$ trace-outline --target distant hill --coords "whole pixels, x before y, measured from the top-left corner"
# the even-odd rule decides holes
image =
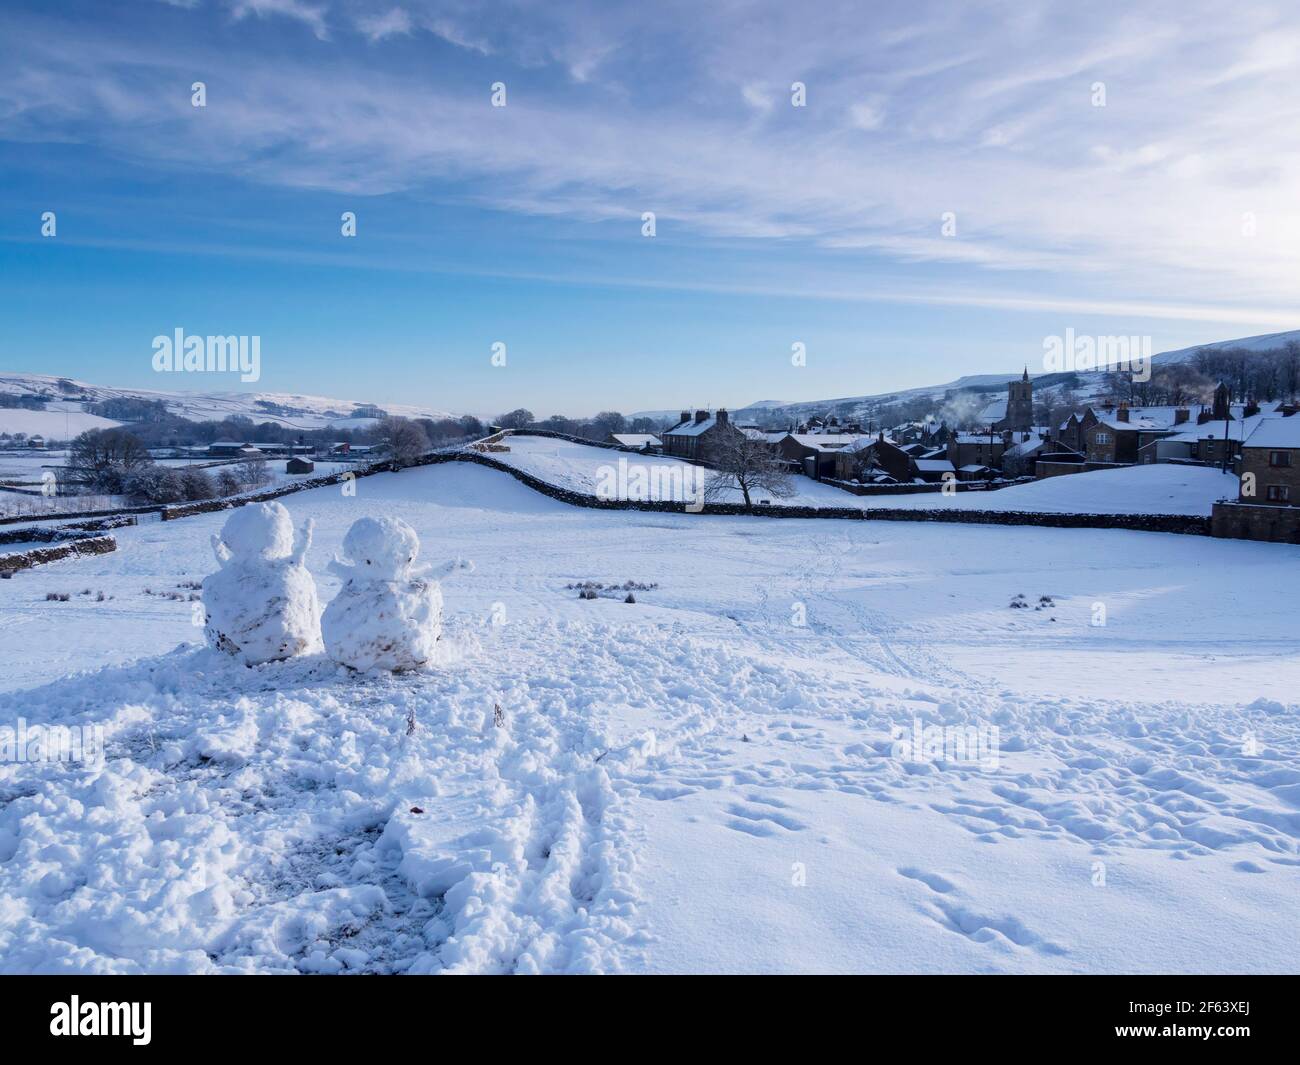
[[[266,392],[175,392],[105,386],[49,375],[0,372],[0,394],[45,398],[45,409],[38,411],[0,406],[0,432],[36,434],[62,439],[69,431],[74,435],[85,428],[104,427],[122,422],[93,415],[85,410],[89,405],[117,399],[164,402],[170,414],[196,421],[211,421],[241,415],[258,422],[273,422],[292,429],[363,428],[376,424],[378,411],[373,404],[309,395]],[[404,404],[382,404],[379,409],[388,414],[436,419],[455,417],[448,411]]]

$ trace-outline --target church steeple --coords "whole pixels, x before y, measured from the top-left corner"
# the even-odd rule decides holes
[[[1005,430],[1023,431],[1032,427],[1033,415],[1032,383],[1029,377],[1026,365],[1019,381],[1012,379],[1007,382],[1008,398],[1005,417],[994,425],[994,429]]]

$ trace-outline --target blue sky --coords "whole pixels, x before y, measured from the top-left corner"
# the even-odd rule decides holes
[[[1283,4],[1238,4],[1228,19],[1211,3],[721,3],[446,3],[429,0],[124,0],[121,4],[7,2],[0,19],[0,369],[65,374],[104,384],[210,390],[212,379],[153,374],[151,338],[173,330],[262,336],[262,380],[252,387],[491,413],[525,404],[541,415],[821,398],[878,392],[1041,363],[1045,335],[1151,334],[1156,350],[1300,326],[1299,18]],[[357,213],[358,236],[340,236],[341,212]],[[42,212],[57,213],[57,237],[40,236]],[[192,82],[206,83],[207,107],[191,106]],[[489,364],[495,341],[507,344],[506,367]],[[491,107],[492,83],[506,84],[506,107]],[[642,236],[642,212],[656,212],[656,236]],[[793,82],[806,84],[806,107],[791,106]],[[791,366],[792,343],[806,345],[807,366]],[[956,235],[941,233],[945,212],[956,215]]]

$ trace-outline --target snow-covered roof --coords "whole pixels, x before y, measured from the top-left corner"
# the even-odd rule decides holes
[[[1040,437],[1019,441],[1011,445],[1004,454],[1014,457],[1021,457],[1029,455],[1039,450],[1046,444],[1046,440]]]
[[[661,442],[658,437],[652,434],[611,434],[614,441],[624,446],[632,447],[659,446]]]
[[[1164,439],[1190,443],[1210,439],[1220,439],[1224,437],[1223,423],[1219,421],[1212,421],[1199,425],[1194,423],[1188,424],[1180,431]],[[1236,442],[1247,438],[1264,422],[1278,420],[1261,414],[1228,423],[1228,437]]]
[[[1141,420],[1159,427],[1175,429],[1186,426],[1190,429],[1196,428],[1197,407],[1190,405],[1179,406],[1171,405],[1145,407],[1133,406],[1129,408],[1130,423]],[[1259,413],[1249,417],[1278,417],[1279,400],[1259,403]],[[1246,420],[1244,404],[1233,404],[1228,407],[1233,421]],[[1101,421],[1108,421],[1115,417],[1115,410],[1101,409],[1093,406],[1094,413]],[[1182,422],[1178,420],[1180,411],[1187,416]]]
[[[692,437],[700,435],[712,428],[717,424],[716,416],[711,416],[700,422],[693,421],[681,423],[661,434],[665,436],[679,436]]]
[[[819,450],[833,451],[851,447],[864,440],[870,442],[876,438],[863,434],[796,434],[790,433],[789,437],[801,445]]]
[[[916,459],[915,463],[919,471],[930,472],[945,472],[954,470],[953,464],[948,459]]]
[[[1193,433],[1180,433],[1155,438],[1142,445],[1140,451],[1153,447],[1158,447],[1171,444],[1185,446],[1189,449],[1197,444],[1198,436]]]
[[[1115,415],[1099,416],[1098,425],[1105,426],[1117,431],[1169,431],[1173,424],[1137,416],[1130,412],[1129,420],[1125,421],[1120,419]]]
[[[1258,427],[1246,437],[1245,447],[1300,448],[1300,414],[1287,417],[1262,419]]]

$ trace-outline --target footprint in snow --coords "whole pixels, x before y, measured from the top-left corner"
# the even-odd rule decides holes
[[[728,811],[740,820],[727,821],[729,827],[754,835],[775,835],[774,825],[789,831],[800,831],[807,828],[806,824],[787,814],[781,813],[769,807],[761,809],[748,808],[738,804],[733,804],[728,807]]]
[[[1025,926],[1018,918],[1011,916],[994,917],[981,914],[962,906],[937,901],[936,908],[943,916],[934,918],[941,926],[958,933],[975,942],[994,945],[1006,944],[1032,949],[1042,954],[1063,955],[1069,953],[1066,949],[1043,938]]]
[[[911,867],[906,867],[896,870],[901,876],[921,882],[935,892],[943,894],[955,891],[955,885],[938,874],[930,873]]]

